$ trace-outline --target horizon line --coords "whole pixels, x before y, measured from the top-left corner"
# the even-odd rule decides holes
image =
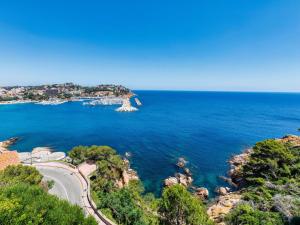
[[[76,85],[85,86],[109,85],[123,86],[133,91],[153,91],[178,92],[207,92],[218,92],[239,93],[285,93],[290,94],[288,93],[296,94],[300,94],[300,90],[237,90],[207,89],[184,89],[186,88],[180,89],[173,89],[165,88],[167,89],[160,88],[156,89],[150,88],[129,88],[128,86],[121,84],[114,83],[110,83],[94,84],[95,85],[87,84],[82,84],[74,82],[46,82],[48,83],[36,84],[30,84],[22,85],[18,84],[10,85],[0,85],[0,88],[9,87],[18,87],[35,86],[52,85],[57,84],[61,84],[72,83]]]

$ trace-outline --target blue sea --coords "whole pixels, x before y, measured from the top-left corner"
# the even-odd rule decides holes
[[[300,94],[276,93],[242,93],[220,92],[188,92],[166,91],[135,91],[143,104],[139,111],[131,113],[120,113],[114,111],[117,106],[103,106],[91,107],[83,106],[81,102],[72,102],[55,106],[47,106],[31,104],[15,105],[0,105],[0,139],[5,139],[16,136],[22,139],[12,148],[21,151],[28,151],[37,146],[50,146],[56,150],[68,152],[75,145],[108,145],[114,147],[121,155],[128,151],[132,153],[132,165],[138,172],[148,191],[159,193],[161,189],[163,179],[174,174],[177,170],[175,165],[179,156],[188,159],[188,166],[193,173],[194,184],[206,187],[213,193],[214,187],[225,184],[217,177],[225,174],[228,169],[227,161],[232,154],[236,154],[251,146],[258,141],[268,138],[276,138],[288,134],[300,134],[297,130],[300,126]]]

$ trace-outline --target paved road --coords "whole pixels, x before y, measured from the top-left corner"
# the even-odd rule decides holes
[[[45,180],[53,180],[54,184],[53,188],[48,192],[61,198],[69,201],[70,203],[78,205],[83,208],[84,208],[83,197],[84,193],[82,192],[86,190],[84,190],[80,181],[76,175],[66,169],[62,168],[56,168],[41,166],[37,166],[37,168],[44,177]]]
[[[78,205],[83,209],[86,215],[90,215],[95,218],[99,225],[105,225],[107,224],[114,225],[114,223],[110,221],[100,212],[99,213],[96,209],[95,203],[93,203],[89,196],[89,184],[77,168],[73,168],[62,163],[56,162],[49,162],[47,163],[36,163],[32,166],[34,166],[39,170],[46,180],[54,180],[54,186],[49,192],[59,197],[60,198],[68,200],[70,203]]]

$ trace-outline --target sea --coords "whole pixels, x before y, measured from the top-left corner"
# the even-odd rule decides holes
[[[75,146],[80,145],[107,145],[116,149],[119,154],[131,153],[132,168],[136,169],[148,192],[153,192],[158,196],[163,186],[164,179],[175,174],[178,170],[176,163],[179,157],[183,157],[188,161],[187,166],[193,172],[194,185],[208,188],[213,197],[215,187],[227,185],[218,177],[226,174],[229,168],[227,161],[233,154],[237,154],[250,147],[259,141],[270,138],[279,138],[288,134],[300,135],[300,94],[290,93],[252,93],[230,92],[200,92],[178,91],[135,91],[143,105],[139,107],[139,111],[129,113],[115,112],[116,106],[83,106],[81,102],[71,102],[60,105],[42,105],[30,104],[0,105],[0,139],[4,140],[13,137],[20,137],[20,141],[10,148],[20,151],[30,151],[35,147],[45,146],[50,147],[57,151],[67,152]]]

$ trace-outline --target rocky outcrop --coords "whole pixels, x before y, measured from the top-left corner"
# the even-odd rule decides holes
[[[15,137],[13,138],[11,138],[5,141],[1,142],[0,143],[0,147],[4,148],[8,148],[10,146],[14,144],[18,141],[19,138]]]
[[[251,149],[246,149],[243,153],[236,155],[235,155],[228,161],[230,165],[230,169],[228,173],[228,174],[230,178],[226,178],[222,177],[222,179],[226,181],[232,185],[236,187],[239,187],[243,185],[243,178],[241,175],[241,170],[244,165],[248,162],[249,158],[253,151],[252,147]],[[285,144],[289,144],[294,147],[300,147],[300,137],[295,135],[288,135],[276,140]]]
[[[225,187],[219,187],[217,188],[216,188],[215,192],[222,196],[223,196],[229,193],[230,189],[231,188]]]
[[[209,207],[207,211],[207,213],[209,216],[216,224],[221,225],[225,225],[224,220],[224,218],[230,211],[232,209],[240,202],[241,198],[241,194],[238,192],[231,192],[233,193],[228,193],[222,196],[219,196],[214,204]]]
[[[243,183],[243,179],[241,176],[241,170],[244,164],[245,165],[248,161],[250,156],[253,151],[253,149],[249,148],[251,149],[246,149],[243,153],[236,155],[235,155],[228,161],[230,165],[230,169],[228,173],[230,180],[231,185],[235,186],[237,187],[242,185]]]
[[[178,174],[177,172],[176,177],[178,181],[180,185],[181,184],[186,187],[190,186],[191,185],[193,181],[192,177],[179,173]]]
[[[165,180],[164,182],[165,186],[169,186],[168,187],[176,184],[180,184],[186,187],[190,186],[191,185],[193,181],[192,177],[186,175],[181,173],[176,173],[174,177],[170,177],[166,179]]]
[[[7,151],[8,151],[8,148],[12,145],[16,143],[19,139],[20,138],[15,137],[13,138],[11,138],[5,141],[0,142],[0,153]]]
[[[116,182],[117,186],[120,188],[121,188],[129,184],[129,182],[135,180],[139,180],[139,179],[138,175],[136,171],[130,168],[130,162],[126,159],[124,159],[124,163],[126,164],[126,168],[122,171],[122,174],[121,179]]]
[[[210,218],[215,221],[216,224],[221,225],[225,225],[224,219],[227,214],[240,202],[242,197],[240,191],[230,192],[230,189],[225,187],[221,187],[216,189],[216,191],[219,195],[215,202],[208,208],[207,212]],[[242,153],[234,156],[228,161],[230,165],[230,169],[228,173],[229,177],[219,177],[233,186],[237,188],[243,187],[243,179],[241,171],[243,166],[247,163],[254,149],[247,149]],[[285,144],[288,144],[294,147],[300,147],[300,137],[293,135],[288,135],[275,141],[281,142]],[[281,190],[285,190],[289,187],[283,187],[273,184],[269,182],[266,182],[266,186],[271,189]],[[286,203],[282,204],[282,200],[281,198],[278,204],[280,209],[282,209],[282,206],[286,205]],[[283,210],[283,215],[285,211],[287,210]],[[278,198],[275,199],[278,200]]]
[[[208,199],[209,195],[209,192],[207,188],[201,187],[199,188],[195,188],[195,194],[194,192],[195,196],[196,196],[202,200],[204,200]]]
[[[186,161],[184,158],[180,157],[178,160],[177,164],[176,165],[180,168],[184,168],[187,162]]]
[[[179,184],[179,183],[176,177],[169,177],[164,180],[164,185],[168,187],[178,184]]]
[[[281,143],[286,143],[290,144],[294,147],[300,147],[300,136],[292,135],[287,135],[280,139],[275,139],[278,141],[283,142]]]

